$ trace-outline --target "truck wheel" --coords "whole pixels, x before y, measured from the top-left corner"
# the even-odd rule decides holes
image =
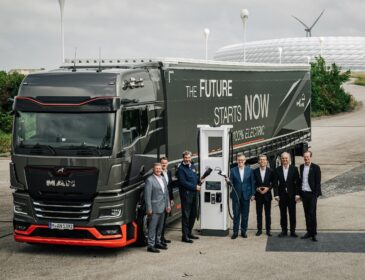
[[[145,205],[141,205],[138,207],[137,218],[137,224],[138,228],[137,235],[137,245],[141,246],[145,246],[147,245],[148,235],[148,216],[144,213],[146,212],[145,207]]]

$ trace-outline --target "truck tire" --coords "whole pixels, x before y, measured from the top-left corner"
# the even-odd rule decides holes
[[[137,243],[135,243],[139,246],[145,246],[147,245],[148,235],[148,217],[146,214],[146,208],[144,203],[142,203],[138,205],[137,210],[137,224],[138,228],[137,233]]]

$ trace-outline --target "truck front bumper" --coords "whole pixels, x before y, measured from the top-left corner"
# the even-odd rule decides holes
[[[103,235],[96,227],[76,227],[70,231],[69,237],[45,236],[36,234],[37,230],[48,230],[48,225],[43,225],[32,224],[25,230],[14,229],[14,240],[18,242],[53,244],[63,245],[86,246],[92,246],[112,248],[123,247],[133,243],[137,241],[137,224],[133,222],[128,225],[125,224],[120,226],[120,230],[121,234],[111,235]],[[87,238],[80,238],[72,237],[73,234],[80,234],[87,235]]]

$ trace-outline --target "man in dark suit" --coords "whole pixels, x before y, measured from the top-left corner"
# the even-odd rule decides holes
[[[199,192],[201,188],[198,184],[199,182],[199,178],[197,174],[197,170],[195,166],[191,161],[191,155],[192,155],[190,151],[184,151],[182,155],[183,159],[177,170],[177,177],[179,181],[179,187],[182,210],[182,242],[193,243],[193,239],[199,239],[199,237],[192,234],[192,230],[197,216],[197,192]]]
[[[168,170],[168,161],[167,157],[163,157],[159,159],[161,160],[160,161],[162,169],[162,174],[164,177],[167,183],[167,187],[169,195],[169,197],[171,208],[174,206],[173,188],[172,183],[172,175],[170,170]],[[166,221],[168,215],[165,214],[164,222],[161,237],[161,244],[166,245],[168,244],[166,243],[171,243],[171,240],[166,239],[165,236]]]
[[[266,234],[267,236],[271,236],[271,208],[272,194],[273,174],[270,168],[267,167],[267,155],[259,155],[259,168],[255,169],[253,173],[254,174],[256,191],[255,198],[256,202],[257,224],[257,231],[256,236],[260,236],[262,233],[262,213],[264,207],[265,212]]]
[[[146,213],[149,217],[148,240],[148,245],[147,252],[160,253],[159,249],[167,250],[167,246],[161,243],[161,234],[164,220],[165,212],[169,213],[171,211],[169,199],[168,195],[167,184],[164,178],[161,174],[162,169],[160,163],[155,163],[153,167],[153,174],[149,176],[146,180],[144,195],[146,207]]]
[[[277,167],[275,171],[274,184],[273,182],[275,200],[279,201],[280,215],[280,222],[282,230],[278,237],[283,237],[288,235],[287,209],[289,213],[290,225],[290,237],[297,237],[297,234],[295,233],[296,225],[296,204],[300,199],[299,193],[300,187],[300,182],[298,169],[293,165],[289,164],[290,157],[289,153],[285,152],[281,154],[281,166]]]
[[[303,204],[305,215],[306,224],[306,228],[307,232],[302,238],[303,239],[311,238],[312,241],[317,241],[316,234],[317,236],[317,221],[316,217],[317,199],[321,194],[321,172],[320,167],[312,162],[312,151],[306,151],[303,155],[304,160],[304,164],[300,165],[301,185],[301,191],[300,193]]]
[[[244,155],[237,155],[237,166],[230,170],[230,180],[233,186],[232,191],[230,195],[232,200],[233,214],[234,217],[233,222],[233,232],[232,239],[237,239],[240,224],[241,234],[242,238],[247,238],[248,219],[249,215],[250,201],[255,199],[255,183],[252,169],[248,166],[245,167],[245,163],[246,159]]]

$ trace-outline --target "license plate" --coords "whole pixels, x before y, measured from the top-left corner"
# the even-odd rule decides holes
[[[51,222],[49,223],[49,227],[50,229],[67,230],[72,230],[74,229],[74,225],[73,224],[65,223],[55,223]]]

